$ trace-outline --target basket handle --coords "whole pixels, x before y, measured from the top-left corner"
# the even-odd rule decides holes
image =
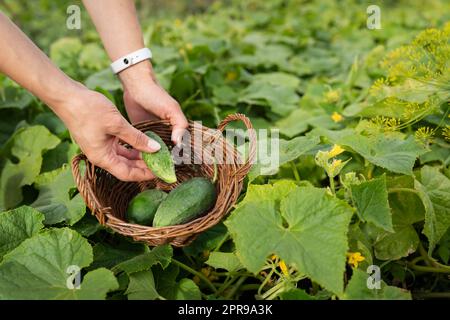
[[[226,127],[230,122],[237,121],[242,121],[246,127],[248,132],[249,138],[249,153],[246,162],[237,170],[236,174],[242,175],[242,178],[246,176],[250,170],[255,159],[256,155],[256,150],[257,142],[256,133],[251,122],[249,118],[243,114],[237,113],[235,114],[229,114],[226,118],[222,120],[218,126],[217,130],[222,134]]]
[[[87,164],[87,157],[82,153],[75,156],[72,160],[71,164],[72,172],[75,182],[80,193],[84,199],[86,203],[91,210],[92,214],[96,215],[101,225],[105,224],[105,217],[104,213],[99,210],[100,205],[94,194],[90,185],[89,180],[94,180],[90,178],[94,172],[95,168],[89,168]],[[86,170],[84,178],[81,174],[80,169],[80,163],[85,160],[86,166]],[[95,184],[95,178],[94,181]]]

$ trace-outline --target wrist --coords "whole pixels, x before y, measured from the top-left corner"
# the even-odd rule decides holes
[[[132,94],[138,90],[143,86],[145,87],[156,84],[156,80],[152,66],[150,60],[144,60],[122,71],[118,74],[119,78],[122,83],[124,91],[128,92]]]
[[[66,125],[69,128],[72,120],[80,116],[85,106],[88,105],[90,98],[93,92],[80,83],[72,80],[66,84],[64,91],[60,92],[59,97],[54,97],[47,103],[51,108]]]

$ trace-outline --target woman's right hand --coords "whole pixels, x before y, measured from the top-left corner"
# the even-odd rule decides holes
[[[80,84],[71,97],[63,100],[64,105],[56,108],[58,115],[67,126],[73,138],[91,163],[106,170],[117,178],[123,181],[146,181],[155,177],[140,157],[139,151],[152,153],[160,150],[160,145],[155,141],[149,138],[143,133],[130,125],[113,104],[113,103],[100,93],[89,90]],[[128,149],[119,144],[119,139],[128,144],[135,149]]]

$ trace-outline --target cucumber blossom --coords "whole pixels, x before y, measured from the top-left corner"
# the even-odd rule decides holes
[[[161,148],[157,152],[153,153],[147,153],[141,152],[142,158],[150,170],[159,178],[167,183],[173,183],[177,181],[174,164],[171,153],[167,146],[161,138],[155,133],[151,131],[148,131],[144,133],[150,138],[156,141],[160,144]]]
[[[142,192],[135,196],[130,202],[127,209],[126,216],[127,220],[132,223],[143,225],[151,225],[156,212],[161,202],[167,197],[166,193],[158,189],[150,189]]]
[[[196,177],[182,183],[174,189],[172,190],[159,207],[155,215],[153,222],[153,227],[158,227],[169,226],[186,223],[198,217],[203,214],[215,204],[216,198],[216,189],[214,185],[208,178]]]

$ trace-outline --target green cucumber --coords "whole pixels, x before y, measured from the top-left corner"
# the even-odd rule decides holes
[[[182,183],[171,191],[164,201],[160,205],[153,220],[153,226],[158,227],[169,226],[186,223],[202,215],[214,205],[216,200],[216,189],[214,185],[208,178],[196,177]]]
[[[177,181],[173,159],[170,151],[167,146],[161,138],[155,133],[151,131],[148,131],[144,133],[150,138],[156,141],[160,144],[161,148],[157,152],[153,153],[147,153],[141,152],[142,158],[150,170],[159,178],[167,183],[173,183]]]
[[[142,192],[136,195],[130,202],[127,209],[126,215],[127,221],[137,224],[144,225],[151,225],[156,212],[159,206],[163,200],[167,197],[167,193],[164,192],[158,189],[150,189]]]

